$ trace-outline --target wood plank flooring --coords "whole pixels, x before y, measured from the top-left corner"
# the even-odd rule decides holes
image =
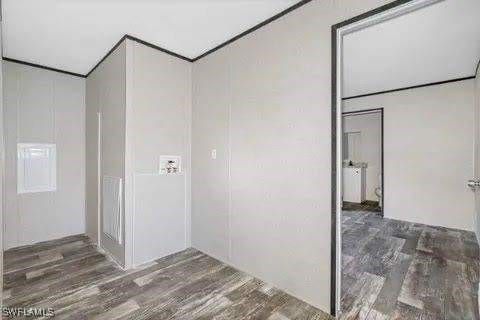
[[[80,235],[8,250],[4,254],[4,306],[16,308],[53,308],[55,319],[265,319],[273,320],[304,319],[332,319],[327,314],[291,296],[194,249],[189,249],[128,271],[123,271],[96,249],[86,236]],[[480,320],[478,313],[479,249],[475,235],[471,232],[423,225],[382,218],[372,212],[348,211],[343,214],[342,234],[343,246],[342,319],[389,320],[411,319],[428,320]]]
[[[332,319],[329,315],[259,280],[237,270],[194,249],[189,249],[129,271],[123,271],[95,249],[87,237],[80,235],[8,250],[4,254],[4,307],[21,308],[53,308],[55,319],[180,319],[184,320],[197,319],[264,319],[270,320],[307,319],[317,320]]]
[[[375,213],[356,211],[344,211],[342,227],[343,250],[342,311],[341,319],[392,320],[407,320],[411,319],[428,320],[480,320],[478,312],[479,247],[474,233],[465,231],[424,225],[382,218]]]
[[[357,203],[344,201],[342,205],[342,210],[345,211],[363,211],[376,212],[381,214],[382,209],[381,208],[378,201],[375,201],[367,200],[361,203]]]

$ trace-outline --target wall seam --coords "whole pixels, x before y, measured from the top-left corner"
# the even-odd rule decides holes
[[[232,262],[232,249],[233,245],[232,240],[232,217],[233,213],[232,196],[232,175],[231,171],[232,165],[231,166],[232,156],[232,145],[231,141],[232,135],[231,131],[232,98],[231,84],[232,80],[232,70],[230,60],[230,55],[227,58],[227,91],[226,93],[228,102],[227,131],[228,138],[227,139],[228,147],[227,145],[228,159],[228,181],[227,179],[228,186],[228,239],[229,243],[228,252],[228,258],[229,262]]]
[[[125,157],[124,174],[125,178],[124,197],[125,201],[124,212],[124,218],[125,241],[124,245],[125,267],[127,269],[136,265],[135,260],[135,237],[134,233],[135,215],[135,164],[134,141],[132,124],[133,102],[134,72],[133,66],[135,51],[135,42],[125,39],[125,98]],[[128,191],[128,201],[129,205],[127,211],[127,189]],[[128,230],[127,227],[127,220],[128,222]]]
[[[58,100],[56,97],[56,81],[55,77],[53,78],[51,91],[52,89],[52,120],[53,134],[52,141],[55,145],[56,151],[56,156],[55,154],[56,160],[56,177],[55,185],[56,183],[56,188],[54,192],[49,193],[50,199],[50,204],[52,209],[56,212],[57,210],[56,199],[59,186],[58,181],[59,176],[60,172],[59,167],[59,155],[57,141],[57,128],[56,124],[57,112],[57,104]]]
[[[189,103],[186,108],[187,112],[187,116],[185,120],[186,126],[186,137],[187,143],[186,150],[188,157],[188,165],[187,169],[185,173],[185,191],[184,189],[185,197],[185,247],[188,248],[192,246],[192,196],[191,198],[192,190],[191,184],[192,178],[192,133],[193,111],[193,64],[188,64],[189,72],[190,92]]]
[[[13,247],[19,246],[20,242],[20,228],[22,219],[21,219],[19,207],[19,202],[17,190],[18,190],[17,161],[15,160],[14,170],[15,174],[14,173],[15,179],[15,184],[16,186],[14,191],[15,193],[15,206],[16,212],[17,228],[15,234],[16,243]],[[19,142],[19,110],[21,103],[21,81],[22,73],[18,68],[16,71],[17,75],[16,80],[17,80],[16,89],[17,87],[16,112],[16,129],[15,127],[16,134],[16,138],[15,136],[16,143],[14,147],[15,149],[15,155],[16,153],[16,149]]]

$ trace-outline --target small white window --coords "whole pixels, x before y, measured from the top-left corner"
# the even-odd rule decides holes
[[[56,144],[19,143],[17,146],[17,189],[18,193],[47,192],[56,190]]]

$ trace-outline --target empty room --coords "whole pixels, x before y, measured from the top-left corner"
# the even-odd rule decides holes
[[[2,319],[107,319],[410,320],[479,320],[480,228],[480,0],[243,0],[117,1],[3,0],[1,4],[0,143],[0,257]]]

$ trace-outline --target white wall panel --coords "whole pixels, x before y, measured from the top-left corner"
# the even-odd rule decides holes
[[[312,2],[233,43],[194,64],[193,141],[193,244],[202,250],[226,261],[326,311],[330,311],[331,187],[331,103],[330,77],[331,25],[384,4],[389,1],[343,1],[323,0]],[[210,161],[211,148],[217,148],[217,161]]]
[[[194,64],[192,127],[192,184],[194,188],[192,194],[192,245],[206,253],[225,261],[229,261],[230,231],[229,196],[230,192],[229,175],[229,119],[230,101],[228,85],[229,79],[228,51],[222,50],[213,56],[209,56],[199,61]],[[216,149],[216,159],[212,159],[211,154],[212,149]]]
[[[185,203],[185,185],[184,176],[180,175],[164,176],[144,174],[139,174],[135,176],[135,205],[134,238],[134,261],[136,266],[146,262],[183,250],[187,247],[186,242]]]
[[[5,248],[19,246],[85,232],[85,121],[85,79],[8,62],[3,63],[6,152],[5,229]],[[55,143],[57,151],[57,191],[25,194],[17,194],[17,166],[16,161],[17,143],[30,143],[28,142]]]
[[[381,107],[384,107],[384,130],[385,192],[384,213],[385,217],[446,227],[473,230],[473,217],[474,207],[473,194],[466,184],[473,175],[473,165],[474,99],[473,80],[457,82],[348,100],[344,102],[344,111],[351,111]]]
[[[127,158],[132,158],[132,166],[130,174],[134,174],[134,239],[134,264],[137,265],[184,249],[190,245],[190,135],[191,113],[191,63],[173,57],[138,43],[127,40],[132,47],[131,56],[127,56],[127,64],[132,63],[131,96],[132,111],[127,119],[127,131],[132,132],[127,143],[131,143],[131,149],[127,149]],[[182,173],[170,176],[158,174],[160,155],[181,156]]]
[[[88,152],[87,163],[87,212],[86,216],[87,234],[97,241],[98,225],[98,192],[97,147],[98,133],[97,112],[101,114],[101,132],[100,142],[101,146],[100,155],[101,162],[100,166],[101,176],[108,176],[121,178],[124,182],[125,176],[125,141],[126,103],[125,99],[126,91],[126,70],[125,66],[126,52],[126,46],[123,42],[112,54],[107,57],[87,79],[87,88],[86,92],[87,110],[86,126],[88,130],[86,135]],[[125,262],[125,244],[119,244],[101,233],[100,245],[106,250],[123,266]],[[125,227],[123,224],[122,229],[123,239],[125,235]],[[126,221],[124,216],[121,221]],[[124,194],[121,201],[124,201]]]

